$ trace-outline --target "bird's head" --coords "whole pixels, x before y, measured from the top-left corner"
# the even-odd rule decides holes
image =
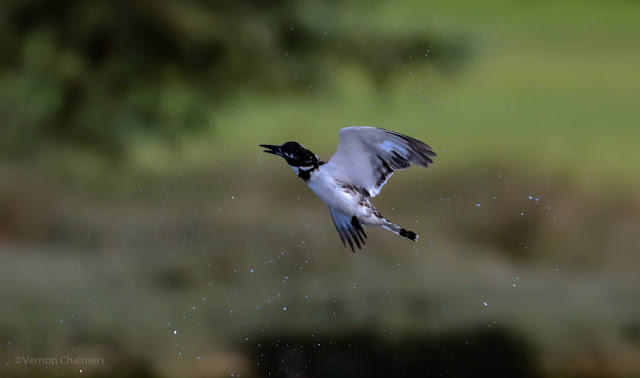
[[[284,158],[291,167],[302,169],[312,169],[318,167],[318,157],[302,145],[296,142],[290,141],[280,146],[274,145],[259,145],[265,149],[264,152],[274,154]]]

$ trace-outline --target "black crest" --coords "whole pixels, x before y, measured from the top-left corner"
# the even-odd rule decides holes
[[[317,163],[318,159],[312,152],[300,144],[296,142],[287,142],[281,146],[281,156],[286,159],[288,164],[292,166],[299,167],[317,167]]]
[[[296,167],[305,167],[309,169],[316,168],[323,163],[309,150],[297,142],[290,141],[281,146],[271,145],[260,145],[260,146],[268,149],[263,152],[274,154],[283,157],[289,165]]]

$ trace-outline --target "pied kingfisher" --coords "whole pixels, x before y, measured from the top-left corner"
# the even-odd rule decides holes
[[[265,152],[283,157],[299,177],[303,179],[317,196],[328,205],[333,220],[344,246],[348,243],[354,253],[354,243],[360,250],[367,237],[362,226],[381,226],[401,236],[417,242],[418,235],[399,226],[388,220],[371,204],[370,199],[378,194],[394,170],[405,169],[412,163],[424,167],[431,165],[436,154],[429,145],[408,136],[381,128],[354,126],[341,129],[339,147],[328,163],[321,160],[309,150],[297,142],[288,142],[280,146],[274,145],[259,145],[266,148]]]

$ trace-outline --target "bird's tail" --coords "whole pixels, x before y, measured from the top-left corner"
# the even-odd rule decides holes
[[[417,242],[418,236],[417,234],[411,231],[405,229],[387,220],[387,223],[381,226],[399,235],[407,238],[415,242]]]

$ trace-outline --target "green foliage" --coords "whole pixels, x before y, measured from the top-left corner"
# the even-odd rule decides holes
[[[441,41],[421,32],[390,31],[351,21],[348,16],[349,3],[334,2],[311,4],[298,0],[222,2],[214,1],[93,1],[75,0],[59,2],[26,0],[5,2],[1,9],[4,19],[0,49],[6,58],[0,66],[0,121],[5,125],[0,146],[0,153],[12,155],[29,153],[44,144],[63,144],[92,149],[116,158],[120,156],[127,140],[138,135],[156,137],[172,142],[210,124],[212,108],[233,96],[238,89],[269,93],[326,85],[327,68],[335,61],[352,63],[369,73],[381,85],[398,66],[416,59],[440,62],[443,67],[453,67],[460,54],[449,54],[463,45],[462,40]]]

